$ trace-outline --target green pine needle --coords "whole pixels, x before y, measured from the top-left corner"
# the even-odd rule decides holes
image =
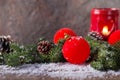
[[[92,61],[90,63],[92,67],[98,70],[105,70],[103,71],[112,70],[119,70],[120,68],[120,62],[119,64],[120,58],[120,50],[118,44],[113,45],[115,46],[110,46],[107,42],[103,41],[92,40],[90,37],[88,37],[85,39],[89,42],[91,49],[91,53],[89,61]]]

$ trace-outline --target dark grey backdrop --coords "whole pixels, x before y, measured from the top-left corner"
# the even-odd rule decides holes
[[[15,40],[23,44],[27,44],[36,42],[39,37],[43,36],[52,41],[55,31],[62,27],[66,27],[67,26],[73,29],[79,35],[85,36],[89,30],[90,16],[90,10],[95,7],[115,7],[120,8],[120,0],[0,0],[0,35],[4,34],[5,35],[10,34],[13,38]]]

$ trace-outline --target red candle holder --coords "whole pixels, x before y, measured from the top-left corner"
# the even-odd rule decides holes
[[[119,26],[118,22],[119,20],[119,9],[115,8],[93,8],[91,11],[91,20],[90,31],[94,31],[97,32],[103,36],[104,40],[107,40],[110,34],[115,31],[118,30]]]

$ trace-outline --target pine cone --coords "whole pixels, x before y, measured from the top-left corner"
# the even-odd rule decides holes
[[[47,54],[50,50],[52,47],[51,43],[48,41],[40,41],[38,44],[37,51],[38,49],[39,53]]]
[[[95,40],[103,40],[102,34],[101,36],[98,32],[90,32],[89,31],[88,36]]]
[[[10,48],[11,38],[8,34],[8,36],[0,36],[0,52],[5,52],[9,53],[11,51]]]

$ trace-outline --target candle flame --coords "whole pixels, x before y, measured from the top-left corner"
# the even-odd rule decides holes
[[[108,36],[110,33],[109,29],[108,31],[108,26],[104,26],[102,32],[103,35]]]

